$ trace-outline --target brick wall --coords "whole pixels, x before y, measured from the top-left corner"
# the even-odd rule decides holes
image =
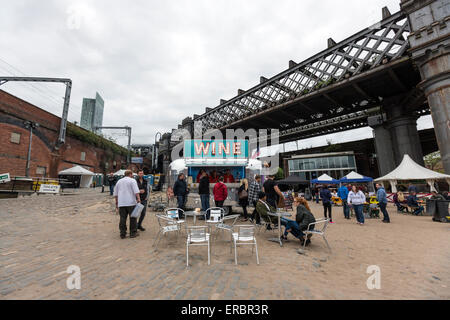
[[[30,166],[30,176],[41,176],[35,172],[40,167],[45,168],[47,177],[56,177],[59,171],[70,168],[76,165],[81,165],[92,172],[101,173],[119,170],[126,161],[126,157],[93,146],[69,136],[66,137],[66,143],[59,148],[55,148],[59,134],[60,118],[41,109],[4,91],[0,90],[0,173],[9,173],[13,176],[24,176],[29,143],[29,131],[24,124],[25,120],[37,122],[40,126],[34,130]],[[11,133],[20,133],[20,144],[11,143]],[[81,159],[82,152],[85,152],[85,160]],[[108,170],[104,167],[107,162],[109,166]],[[116,161],[116,166],[112,165]]]

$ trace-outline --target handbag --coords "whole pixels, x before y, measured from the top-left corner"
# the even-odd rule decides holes
[[[134,218],[138,219],[140,216],[144,208],[144,207],[145,206],[140,203],[138,203],[135,207],[131,214],[131,217]]]
[[[248,193],[244,188],[239,194],[239,199],[243,199],[248,198]]]

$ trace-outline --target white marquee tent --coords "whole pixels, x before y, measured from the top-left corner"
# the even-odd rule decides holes
[[[66,170],[61,171],[58,175],[63,176],[81,176],[80,183],[80,188],[89,188],[92,183],[93,177],[95,175],[92,171],[87,170],[80,166],[75,166],[71,168]]]
[[[401,164],[394,170],[385,176],[377,179],[374,181],[379,182],[387,181],[391,184],[392,192],[397,192],[397,181],[414,180],[426,180],[426,181],[430,187],[431,191],[435,191],[434,184],[436,180],[445,180],[450,186],[450,175],[443,174],[433,171],[421,166],[412,160],[409,155],[406,154]]]

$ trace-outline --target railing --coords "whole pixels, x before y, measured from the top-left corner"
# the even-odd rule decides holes
[[[407,55],[409,44],[407,38],[410,32],[410,26],[405,14],[401,11],[384,20],[323,51],[299,64],[295,65],[270,79],[261,78],[261,84],[241,93],[231,100],[224,103],[200,116],[193,118],[197,121],[201,121],[204,129],[223,128],[237,121],[267,109],[311,93],[330,85],[337,83]],[[298,119],[300,125],[304,119]]]

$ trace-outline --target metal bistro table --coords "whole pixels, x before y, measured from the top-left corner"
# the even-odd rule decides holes
[[[278,218],[278,229],[279,233],[278,238],[272,238],[268,239],[269,241],[276,242],[280,244],[280,247],[284,246],[283,245],[281,238],[281,217],[291,217],[292,215],[292,213],[286,212],[280,211],[282,212],[269,212],[268,215],[273,216]]]
[[[194,220],[194,225],[196,225],[196,222],[197,216],[205,216],[206,214],[206,212],[202,211],[201,212],[193,211],[188,211],[183,214],[186,216],[192,216]]]

